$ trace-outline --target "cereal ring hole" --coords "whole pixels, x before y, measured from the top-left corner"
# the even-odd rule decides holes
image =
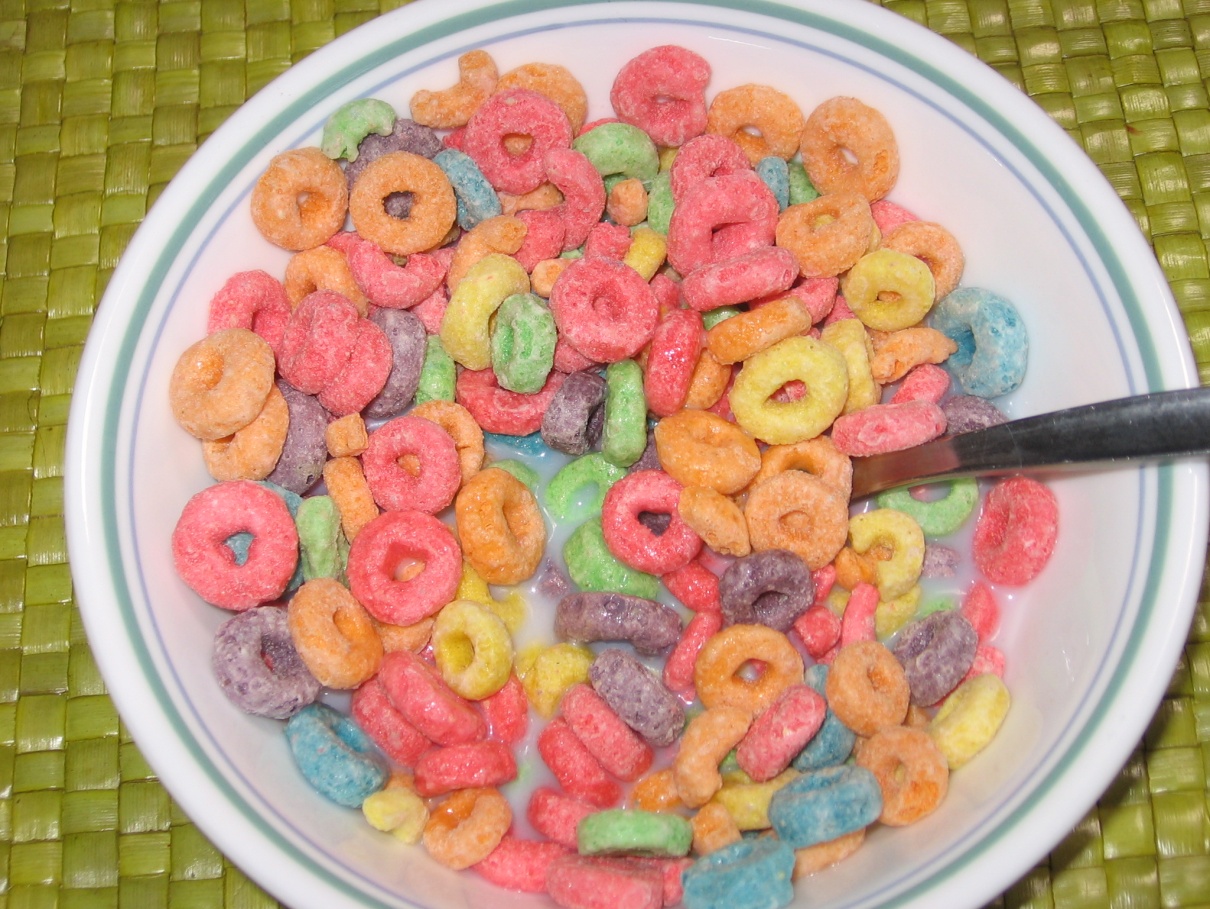
[[[447,672],[455,674],[463,673],[473,665],[476,655],[475,647],[471,638],[464,632],[450,632],[442,639],[442,657]]]
[[[418,456],[412,453],[404,453],[396,461],[399,467],[405,471],[413,477],[419,477],[422,470],[421,462]]]
[[[768,668],[768,662],[755,659],[749,659],[742,663],[737,669],[733,675],[734,679],[742,683],[755,685],[760,682],[765,673]]]
[[[671,523],[671,513],[661,512],[640,511],[636,517],[637,520],[654,535],[658,537],[663,535],[667,530]]]

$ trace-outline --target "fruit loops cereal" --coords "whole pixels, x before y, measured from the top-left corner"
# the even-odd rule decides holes
[[[180,354],[168,392],[178,426],[198,440],[214,483],[187,502],[170,543],[179,578],[204,601],[228,612],[211,645],[213,673],[235,709],[281,721],[300,782],[438,863],[568,907],[774,909],[791,901],[795,879],[819,873],[858,849],[872,826],[903,827],[942,809],[951,774],[990,744],[1011,707],[1004,653],[994,645],[1005,593],[1044,572],[1058,539],[1058,500],[1043,484],[1020,477],[887,492],[873,505],[850,501],[852,460],[1003,421],[996,399],[1021,384],[1029,354],[1025,320],[995,290],[964,286],[961,237],[891,201],[901,170],[895,132],[885,113],[844,94],[801,107],[781,85],[716,86],[709,61],[687,47],[656,46],[621,64],[605,110],[593,111],[574,72],[540,60],[503,73],[485,50],[464,53],[451,84],[429,86],[399,104],[360,98],[332,113],[320,147],[287,150],[271,161],[251,193],[251,218],[267,242],[292,254],[284,272],[240,272],[214,289],[205,336]]]

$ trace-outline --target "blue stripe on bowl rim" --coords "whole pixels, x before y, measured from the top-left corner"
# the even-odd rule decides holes
[[[874,34],[819,13],[756,0],[670,0],[669,7],[687,2],[700,12],[702,6],[758,14],[800,25],[860,44],[940,86],[1006,136],[1057,191],[1092,245],[1100,253],[1134,334],[1147,387],[1161,387],[1163,373],[1142,307],[1126,273],[1112,253],[1113,244],[1064,175],[1009,118],[948,74]],[[305,120],[307,113],[332,92],[399,55],[489,21],[560,8],[592,5],[592,0],[508,0],[485,11],[458,14],[387,43],[370,54],[339,68],[332,76],[295,99],[251,135],[205,187],[197,190],[194,203],[162,245],[136,303],[121,344],[118,362],[130,365],[153,303],[193,225],[246,164],[273,137]],[[974,842],[953,848],[957,862],[933,871],[947,877],[965,863],[989,850],[1033,809],[1077,759],[1089,736],[1103,721],[1120,691],[1122,672],[1108,681],[1078,735],[1062,755],[1052,755],[1045,778],[1034,781],[1027,798],[991,813],[996,829],[980,831]],[[119,546],[115,448],[105,447],[101,468],[106,554],[119,598],[119,611],[127,633],[135,644],[141,671],[149,681],[158,682],[154,659],[141,635],[128,581],[140,585],[144,603],[151,600],[141,575],[127,579]],[[1160,571],[1169,546],[1174,482],[1171,468],[1159,468],[1152,486],[1140,471],[1140,511],[1156,514],[1156,535],[1149,558],[1135,541],[1136,552],[1147,566],[1135,628],[1144,626],[1153,612]],[[298,846],[245,802],[220,769],[205,756],[163,685],[154,683],[154,694],[181,740],[187,744],[211,784],[235,804],[248,823],[284,853],[303,863],[308,861]],[[108,438],[116,437],[127,382],[115,377],[106,399],[103,426]],[[1127,634],[1118,663],[1098,668],[1098,679],[1136,660],[1141,636],[1129,634],[1132,628],[1119,627],[1112,633],[1110,650]],[[328,869],[311,865],[313,871],[354,900],[373,898]],[[913,883],[895,882],[892,905],[927,893],[936,877]],[[792,37],[752,28],[748,33],[770,41],[799,44],[817,53],[833,53]],[[307,831],[294,830],[294,835],[323,851]],[[651,16],[644,21],[675,23],[677,18]],[[1141,581],[1133,576],[1128,588],[1132,599]],[[1120,348],[1128,345],[1110,318]],[[1136,376],[1128,375],[1132,393],[1138,391]],[[133,502],[123,503],[124,513],[133,515]],[[708,23],[734,31],[732,23]],[[401,69],[391,76],[392,81],[407,74]],[[614,14],[603,16],[600,21],[617,21]],[[144,381],[135,381],[141,399]],[[429,58],[417,66],[428,66],[438,58]],[[1101,304],[1108,312],[1111,306],[1102,296]],[[542,30],[530,27],[512,34]],[[699,18],[684,24],[706,24]],[[383,894],[388,902],[398,894]],[[1055,224],[1066,233],[1060,218]],[[576,25],[591,23],[577,18]],[[1091,283],[1101,292],[1099,280]],[[345,875],[356,873],[344,866]]]

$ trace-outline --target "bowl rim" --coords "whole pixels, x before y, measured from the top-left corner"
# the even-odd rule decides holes
[[[277,78],[233,114],[189,160],[150,211],[115,270],[85,347],[76,385],[89,391],[72,397],[64,479],[69,558],[89,640],[98,639],[126,591],[116,524],[95,487],[107,463],[105,451],[122,409],[122,387],[113,381],[112,364],[129,362],[140,332],[122,332],[137,310],[131,301],[162,280],[172,257],[165,252],[178,209],[195,199],[195,185],[218,185],[234,165],[217,166],[207,151],[259,123],[252,136],[270,136],[325,85],[344,85],[375,67],[390,47],[411,49],[484,21],[599,7],[607,18],[648,15],[653,8],[709,10],[769,17],[827,29],[901,62],[939,84],[1029,153],[1029,159],[1074,207],[1080,224],[1098,248],[1117,249],[1114,233],[1139,228],[1089,158],[1028,96],[940,36],[873,4],[774,0],[667,0],[657,3],[606,3],[599,0],[468,0],[454,12],[441,0],[417,0],[331,42]],[[112,686],[112,698],[159,777],[222,850],[267,889],[298,902],[337,897],[359,906],[369,898],[321,868],[290,880],[265,869],[265,858],[287,843],[259,842],[248,846],[245,814],[214,795],[236,796],[213,765],[204,772],[213,788],[196,791],[197,776],[182,768],[204,750],[155,739],[166,722],[182,734],[189,734],[162,697],[134,682]],[[1113,720],[1128,677],[1139,683],[1131,690],[1155,711],[1169,678],[1136,680],[1140,652],[1174,662],[1186,637],[1204,564],[1208,506],[1206,467],[1188,464],[1154,469],[1158,501],[1172,503],[1156,522],[1162,537],[1153,549],[1189,566],[1179,584],[1148,571],[1148,605],[1163,593],[1183,604],[1165,629],[1147,628],[1129,641],[1120,665],[1135,669],[1114,679],[1085,725],[1087,731]],[[1098,757],[1098,773],[1074,773],[1073,766],[1088,744],[1083,735],[999,829],[962,855],[985,852],[1006,835],[1033,845],[987,875],[996,894],[1027,870],[1096,800],[1136,743],[1138,735],[1120,736],[1117,752]],[[1155,388],[1196,385],[1197,373],[1186,343],[1176,361],[1163,362],[1153,347],[1153,331],[1136,296],[1139,275],[1159,284],[1169,325],[1177,339],[1188,337],[1159,265],[1134,258],[1129,268],[1115,259],[1105,260],[1141,348],[1148,380]],[[1066,824],[1053,823],[1053,842],[1030,827],[1040,796],[1060,783],[1082,794],[1067,805]],[[141,644],[128,642],[95,655],[107,679],[118,680],[131,665],[152,666]],[[894,898],[903,905],[929,893],[937,883],[930,879]],[[883,37],[915,29],[913,54]],[[345,52],[360,43],[378,49],[350,63]],[[108,392],[99,409],[90,395],[99,388]],[[1193,530],[1178,541],[1168,538],[1187,523]],[[959,889],[952,878],[946,891],[952,899]],[[117,617],[133,633],[133,620]],[[96,577],[106,578],[106,589],[97,587]]]

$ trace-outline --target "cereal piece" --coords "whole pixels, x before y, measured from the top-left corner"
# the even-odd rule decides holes
[[[947,431],[951,436],[986,428],[1003,423],[1007,418],[993,403],[975,395],[956,395],[943,402],[942,408],[947,420]]]
[[[835,348],[809,337],[792,337],[784,340],[746,360],[736,376],[728,397],[737,422],[751,435],[770,444],[788,444],[815,437],[829,427],[841,413],[848,396],[847,367],[843,356]],[[795,380],[803,381],[811,391],[793,403],[772,402],[773,395],[787,383]]]
[[[391,367],[382,389],[366,406],[364,413],[369,419],[388,419],[402,413],[413,400],[418,390],[425,358],[427,337],[423,325],[417,316],[409,311],[376,307],[368,318],[383,331],[392,351]]]
[[[497,846],[510,827],[512,820],[512,811],[506,798],[495,789],[490,787],[465,789],[452,794],[433,809],[423,831],[422,842],[430,855],[442,865],[455,870],[465,869],[485,859]]]
[[[858,192],[871,201],[882,199],[894,187],[899,171],[899,154],[893,131],[882,113],[853,98],[836,97],[822,103],[809,114],[802,132],[800,149],[804,165],[812,183],[824,194],[845,191]]]
[[[850,496],[852,483],[852,465],[850,457],[837,450],[829,436],[822,436],[790,445],[775,445],[767,447],[761,454],[761,468],[751,482],[753,488],[764,481],[787,470],[797,470],[806,472],[831,485],[847,500]]]
[[[976,524],[972,547],[973,559],[980,572],[992,583],[1014,586],[1024,585],[1037,576],[1047,564],[1054,550],[1058,532],[1058,505],[1055,496],[1044,484],[1026,477],[1011,477],[995,484],[988,494]]]
[[[607,193],[606,212],[611,221],[628,228],[636,226],[645,220],[647,212],[647,192],[642,181],[635,178],[626,178],[612,185]]]
[[[882,245],[887,248],[915,256],[925,262],[934,276],[936,298],[941,299],[953,291],[959,284],[964,266],[964,255],[958,242],[948,230],[936,223],[915,220],[902,223],[890,231],[884,231]]]
[[[666,473],[655,470],[632,472],[611,486],[605,496],[602,507],[602,526],[605,540],[611,552],[624,563],[637,570],[655,574],[663,574],[683,566],[693,559],[701,548],[701,540],[680,518],[677,508],[682,486]],[[670,515],[670,524],[662,533],[656,534],[641,523],[638,516],[643,513]]]
[[[584,244],[590,231],[600,220],[605,208],[607,195],[601,175],[588,157],[581,150],[553,148],[547,152],[544,161],[546,179],[562,194],[563,200],[555,209],[564,224],[564,251],[576,249]]]
[[[453,691],[466,699],[480,701],[498,692],[511,678],[513,651],[512,642],[504,622],[486,607],[469,600],[454,600],[437,613],[432,638],[434,660],[445,682]]]
[[[536,832],[569,850],[575,850],[577,846],[576,832],[579,822],[589,815],[598,811],[600,807],[581,798],[575,797],[546,786],[540,786],[534,790],[528,802],[526,816]]]
[[[553,367],[554,351],[557,335],[554,319],[546,305],[536,295],[526,293],[507,296],[495,313],[490,342],[492,368],[501,387],[514,392],[530,394],[540,391]]]
[[[248,713],[278,719],[287,719],[303,707],[315,701],[322,687],[299,656],[290,635],[285,610],[272,606],[250,608],[225,621],[215,632],[211,662],[212,669],[223,693],[238,707]]]
[[[281,282],[262,270],[251,270],[232,275],[211,300],[207,325],[207,334],[230,328],[243,328],[253,331],[265,340],[275,352],[280,344],[291,309]]]
[[[570,534],[564,545],[562,554],[572,581],[583,590],[596,591],[611,591],[653,599],[659,595],[659,582],[656,577],[634,569],[617,559],[606,545],[601,520],[597,518],[586,521]]]
[[[488,369],[492,364],[490,321],[505,299],[514,295],[525,294],[529,292],[529,279],[523,267],[511,257],[498,253],[490,253],[473,265],[455,287],[442,322],[441,340],[445,350],[456,361],[470,370]]]
[[[933,364],[925,363],[914,367],[904,376],[902,382],[888,403],[902,403],[912,400],[927,400],[941,405],[949,390],[951,381],[947,370]],[[952,424],[947,426],[947,431],[953,434]],[[947,424],[951,423],[947,413]]]
[[[864,842],[866,828],[862,828],[832,840],[795,850],[795,868],[793,877],[795,881],[837,864],[852,855]]]
[[[626,359],[610,364],[606,369],[606,394],[601,442],[603,457],[613,464],[624,467],[631,465],[642,455],[647,446],[647,406],[643,383],[643,369],[633,360]]]
[[[641,129],[659,146],[679,147],[705,130],[707,121],[705,90],[712,70],[705,59],[692,51],[676,45],[661,45],[642,52],[621,67],[611,87],[610,101],[619,118]]]
[[[497,83],[496,91],[504,91],[514,88],[523,88],[537,92],[557,104],[567,117],[573,134],[577,134],[583,126],[587,110],[587,98],[583,87],[577,78],[566,68],[557,64],[533,62],[521,65],[501,75]]]
[[[561,702],[561,714],[571,729],[607,772],[624,781],[634,781],[649,769],[654,757],[651,747],[636,734],[590,686],[582,683],[573,686],[566,691]]]
[[[744,509],[752,550],[783,549],[794,553],[813,571],[831,562],[844,545],[848,534],[848,497],[829,483],[802,471],[790,470],[777,474],[753,487],[748,496]]]
[[[485,432],[511,436],[529,436],[539,432],[545,411],[564,380],[565,374],[552,370],[541,389],[536,394],[521,394],[501,388],[492,369],[476,370],[464,369],[458,374],[455,390],[456,401],[466,408]]]
[[[457,205],[456,222],[461,229],[469,231],[483,221],[502,214],[502,205],[496,191],[470,156],[456,149],[445,148],[431,159],[444,171],[455,194]]]
[[[938,437],[946,431],[945,415],[940,407],[927,400],[916,400],[895,404],[875,404],[853,413],[844,414],[836,419],[832,428],[832,439],[837,448],[850,456],[861,457],[911,448]]]
[[[388,784],[387,788],[372,794],[363,801],[361,808],[367,822],[377,830],[390,833],[398,841],[410,845],[419,843],[429,816],[427,805],[416,793],[405,787],[393,787]]]
[[[752,165],[756,165],[763,157],[772,156],[787,160],[797,153],[805,122],[799,106],[786,94],[769,86],[750,83],[723,90],[711,101],[706,128],[708,132],[726,136],[740,145]]]
[[[207,470],[213,478],[220,481],[241,479],[254,480],[264,479],[272,473],[280,457],[286,441],[289,425],[289,409],[282,392],[275,386],[271,386],[263,408],[254,420],[228,437],[202,441],[203,457]]]
[[[289,629],[300,657],[317,679],[327,687],[339,689],[355,688],[376,673],[383,655],[382,644],[368,614],[343,585],[330,578],[318,578],[305,582],[290,600],[288,608]]]
[[[885,384],[897,382],[916,366],[927,363],[936,364],[944,362],[957,350],[957,344],[936,329],[918,325],[893,332],[877,340],[870,368],[878,382]]]
[[[760,159],[755,166],[756,172],[777,199],[779,210],[784,210],[790,203],[790,182],[789,167],[785,159],[772,155]]]
[[[363,418],[356,412],[335,420],[328,425],[325,435],[325,440],[329,453],[333,457],[358,456],[368,447],[368,436]]]
[[[354,595],[376,619],[390,624],[409,625],[434,614],[453,598],[459,579],[462,559],[458,544],[444,523],[417,510],[384,512],[360,529],[350,548],[348,571],[350,588]],[[423,564],[421,570],[406,580],[397,580],[400,569],[417,563]]]
[[[821,727],[803,750],[793,759],[792,767],[804,773],[844,763],[853,751],[856,741],[856,734],[842,723],[829,706]],[[831,668],[824,664],[816,664],[808,669],[804,676],[804,682],[823,696],[826,691],[826,682]]]
[[[277,367],[282,379],[303,393],[317,394],[335,384],[343,369],[347,367],[359,338],[359,331],[363,321],[355,306],[343,295],[330,291],[319,291],[306,296],[292,313],[278,351]]]
[[[548,261],[559,255],[563,248],[566,229],[560,214],[552,209],[540,210],[542,211],[524,210],[516,214],[517,219],[524,224],[526,229],[524,240],[513,255],[531,274],[541,262]],[[537,293],[545,299],[548,294]]]
[[[845,765],[823,769],[802,775],[777,791],[771,802],[769,812],[772,825],[779,839],[795,849],[830,841],[868,826],[880,817],[882,806],[881,790],[875,776],[864,767]]]
[[[557,843],[546,841],[523,840],[507,833],[495,848],[486,858],[470,867],[491,883],[508,890],[529,893],[546,893],[546,878],[551,864],[557,859],[570,853],[568,848]]]
[[[635,866],[622,859],[581,856],[573,854],[556,859],[547,870],[547,891],[556,904],[567,909],[659,909],[663,904],[664,879],[658,868]]]
[[[363,470],[375,500],[384,510],[412,509],[430,514],[437,514],[451,503],[460,486],[462,476],[454,441],[443,428],[425,419],[409,415],[395,418],[382,425],[369,436],[369,444],[362,457]]]
[[[376,244],[389,254],[405,256],[428,250],[440,244],[455,222],[457,213],[456,198],[448,179],[440,167],[424,157],[406,152],[391,152],[370,163],[358,178],[349,196],[349,211],[355,228],[362,237]],[[392,193],[410,193],[412,197],[411,209],[406,219],[398,219],[387,213],[382,202]]]
[[[893,509],[910,515],[919,525],[925,536],[936,538],[949,536],[964,524],[972,513],[979,500],[978,482],[973,478],[961,478],[936,485],[940,492],[940,497],[917,498],[906,488],[890,490],[879,494],[876,501],[881,508]]]
[[[650,599],[606,591],[571,593],[559,601],[555,609],[554,630],[557,638],[583,643],[603,641],[626,641],[632,644],[640,655],[653,656],[667,652],[681,635],[680,617],[671,607]]]
[[[606,461],[600,453],[592,453],[575,459],[560,469],[550,481],[545,492],[546,507],[555,518],[564,519],[576,514],[599,513],[608,489],[626,474],[625,470]]]
[[[505,471],[489,468],[478,473],[462,486],[455,500],[455,516],[464,556],[490,584],[515,584],[532,576],[541,560],[546,538],[546,530],[536,499],[525,485]]]
[[[795,859],[793,848],[774,838],[739,839],[700,858],[684,872],[684,903],[687,909],[764,909],[789,905],[794,897],[792,878]]]
[[[808,685],[790,686],[761,714],[755,719],[737,748],[737,763],[756,783],[772,780],[784,771],[818,731],[826,717],[827,706],[823,697]]]
[[[841,279],[840,291],[853,313],[869,328],[884,331],[895,331],[915,326],[932,309],[935,297],[935,284],[931,273],[926,265],[914,257],[891,249],[881,248],[861,256]]]
[[[857,734],[869,736],[881,728],[900,724],[907,713],[911,693],[903,669],[892,653],[883,645],[874,641],[858,641],[839,649],[827,675],[826,692],[829,707],[843,724]]]
[[[707,803],[722,786],[723,782],[719,769],[720,762],[745,736],[752,721],[752,712],[737,706],[717,705],[697,714],[686,727],[676,754],[673,770],[678,792],[683,803],[690,808],[698,808]]]
[[[648,811],[674,811],[684,807],[676,789],[673,769],[669,767],[652,772],[636,781],[630,792],[630,805]]]
[[[842,619],[842,628],[838,646],[842,647],[857,641],[870,641],[876,639],[875,629],[876,613],[880,605],[879,590],[872,584],[863,582],[854,585],[845,604]]]
[[[692,137],[680,148],[669,169],[669,187],[673,201],[680,202],[691,188],[707,178],[745,173],[753,169],[746,154],[735,140],[718,134],[707,133],[703,135]]]
[[[682,489],[678,502],[677,513],[687,526],[696,533],[711,550],[719,554],[740,558],[748,556],[752,551],[746,518],[739,505],[733,500],[709,487],[690,486]]]
[[[774,793],[799,775],[796,771],[788,770],[767,781],[755,782],[741,770],[729,770],[724,776],[724,784],[711,800],[727,809],[737,828],[742,831],[764,831],[769,829],[768,808]],[[732,763],[732,755],[728,755],[728,762]]]
[[[483,431],[467,409],[452,401],[433,400],[415,405],[408,415],[429,420],[444,429],[454,441],[460,467],[462,482],[466,482],[481,469],[485,457]]]
[[[392,309],[410,309],[430,297],[441,288],[446,274],[446,266],[435,256],[418,252],[408,256],[406,265],[399,266],[377,245],[351,234],[352,239],[344,252],[349,268],[358,285],[375,306]]]
[[[386,102],[376,99],[358,99],[341,105],[325,122],[320,147],[327,156],[334,159],[346,158],[351,161],[356,160],[358,153],[358,146],[366,136],[372,133],[385,136],[391,132],[395,121],[395,110]]]
[[[350,715],[383,752],[391,760],[405,767],[413,767],[422,754],[433,747],[433,742],[411,723],[408,719],[392,702],[385,687],[377,676],[363,683],[353,694],[350,706]]]
[[[319,402],[336,417],[361,411],[382,391],[390,373],[392,364],[392,350],[384,332],[372,321],[360,318],[350,354],[355,350],[356,356],[351,355],[329,384],[322,388],[317,395]]]
[[[766,549],[734,561],[721,576],[719,588],[721,611],[725,624],[765,625],[781,632],[787,632],[802,613],[812,604],[815,594],[811,573],[801,558],[789,551],[778,549]]]
[[[587,454],[592,444],[588,434],[593,414],[603,406],[606,398],[606,381],[595,372],[586,370],[572,373],[564,381],[552,399],[543,417],[541,431],[543,440],[550,448],[575,456]]]
[[[993,637],[998,629],[1000,620],[1000,609],[994,593],[986,583],[975,581],[963,599],[960,608],[962,613],[976,631],[979,640],[982,644]]]
[[[776,246],[762,246],[733,256],[719,257],[713,262],[702,264],[687,274],[681,284],[681,294],[686,304],[693,309],[704,311],[730,305],[735,305],[781,293],[789,288],[799,273],[795,257],[790,251]]]
[[[876,231],[867,200],[856,192],[835,192],[819,197],[812,201],[789,206],[778,217],[775,234],[777,245],[793,253],[798,262],[801,274],[806,277],[828,277],[840,275],[850,269],[870,248],[871,238]]]
[[[379,511],[361,466],[360,460],[354,457],[332,458],[324,464],[322,474],[328,492],[339,511],[342,529],[345,537],[351,543],[365,526],[378,516]]]
[[[699,857],[708,855],[743,839],[742,834],[727,808],[717,801],[711,801],[702,806],[691,818],[691,825],[694,833],[693,850]]]
[[[820,332],[820,340],[839,350],[846,361],[848,373],[848,395],[842,412],[846,414],[862,410],[878,403],[881,397],[880,383],[872,370],[872,360],[875,355],[865,327],[858,319],[847,318],[828,323]]]
[[[1011,706],[1011,697],[1002,680],[993,672],[972,677],[961,684],[943,703],[927,727],[928,733],[944,755],[951,770],[955,770],[967,763],[991,741],[1002,724]]]
[[[498,741],[482,740],[432,748],[426,751],[417,759],[414,770],[416,791],[419,795],[429,798],[451,792],[502,785],[516,779],[517,769],[512,750],[506,745]]]
[[[572,260],[565,258],[553,258],[540,261],[534,264],[531,270],[531,289],[540,297],[548,299],[555,283]],[[587,367],[589,362],[565,343],[556,343],[556,367],[562,371],[573,372]],[[584,361],[569,367],[565,361],[559,359],[559,351],[569,351]]]
[[[676,814],[644,811],[636,809],[619,808],[600,811],[588,816],[582,821],[577,830],[578,850],[581,855],[632,855],[646,857],[678,857],[688,855],[692,844],[693,832],[688,820]]]
[[[932,321],[933,327],[954,341],[958,348],[948,361],[965,393],[986,398],[995,398],[1015,390],[1023,380],[1028,360],[1028,337],[1024,323],[1013,304],[1001,296],[980,288],[969,287],[956,290],[938,302]]]
[[[926,543],[925,554],[921,572],[922,578],[954,577],[962,557],[953,548],[933,543]]]
[[[349,195],[344,175],[339,166],[318,148],[306,147],[286,151],[273,158],[254,186],[251,198],[251,216],[258,230],[271,243],[287,250],[303,250],[321,245],[343,227],[349,204]]]
[[[893,509],[881,508],[854,516],[850,521],[849,534],[852,547],[859,555],[881,549],[875,570],[879,592],[884,599],[891,599],[902,595],[919,580],[924,550],[924,540],[921,528],[911,516]],[[890,552],[889,557],[882,557],[885,550]]]
[[[785,634],[763,625],[731,625],[707,640],[701,651],[695,669],[695,685],[699,698],[708,709],[719,706],[739,707],[752,715],[759,714],[779,697],[786,688],[803,681],[803,662],[798,652]],[[749,662],[761,664],[758,672],[752,679],[740,672]]]
[[[223,439],[251,423],[263,410],[273,384],[274,370],[274,351],[266,341],[246,328],[231,328],[212,333],[187,348],[174,366],[169,385],[169,400],[176,421],[194,437],[205,440]]]
[[[621,798],[621,787],[608,776],[598,760],[587,747],[576,735],[564,718],[556,716],[539,734],[537,744],[540,756],[564,790],[573,796],[599,808],[615,805]]]
[[[358,808],[366,798],[383,787],[388,777],[388,771],[377,755],[372,742],[353,721],[336,710],[321,703],[314,703],[302,709],[288,720],[285,726],[286,739],[297,767],[311,787],[330,800],[346,807]]]
[[[346,162],[345,175],[350,191],[363,171],[373,161],[391,152],[407,152],[431,159],[446,147],[435,131],[408,118],[397,118],[387,135],[370,134],[359,144],[357,159]],[[412,200],[407,193],[394,193],[387,197],[384,204],[387,212],[393,217],[406,218],[411,210]]]
[[[829,608],[820,602],[808,608],[794,624],[794,630],[801,639],[807,654],[815,660],[821,659],[836,646],[840,638],[842,627],[841,619]]]
[[[451,690],[430,663],[410,651],[394,651],[384,655],[377,677],[392,705],[422,734],[436,744],[447,746],[479,741],[486,736],[486,725],[481,715],[471,704]]]
[[[492,185],[499,190],[516,194],[530,192],[546,180],[544,158],[549,149],[570,147],[572,139],[572,130],[566,114],[553,101],[537,92],[524,88],[509,88],[495,93],[478,107],[467,123],[463,139],[463,148],[477,164]],[[521,151],[514,151],[505,141],[514,136],[524,136],[531,140]]]
[[[740,362],[786,338],[801,334],[811,327],[812,319],[805,307],[793,296],[786,296],[728,319],[710,329],[706,336],[707,346],[719,364],[731,364]]]
[[[772,243],[777,229],[779,211],[776,199],[756,174],[749,170],[745,172],[708,177],[693,184],[673,208],[668,234],[668,261],[680,274],[687,275],[699,267],[735,257]]]
[[[954,610],[942,610],[910,623],[900,630],[891,648],[893,654],[903,667],[915,703],[924,707],[935,705],[961,682],[969,670],[974,659],[979,635],[962,613]]]
[[[531,703],[540,716],[549,719],[554,713],[564,692],[573,685],[587,680],[590,667],[594,658],[593,652],[585,646],[563,643],[558,643],[551,646],[531,645],[516,654],[515,668]]]
[[[477,49],[462,54],[458,59],[459,81],[453,86],[439,91],[421,90],[412,95],[409,106],[412,117],[419,123],[437,129],[451,129],[464,126],[478,107],[495,91],[498,81],[498,70],[495,63],[486,51]]]
[[[680,735],[685,722],[684,708],[674,694],[667,689],[653,672],[627,652],[616,649],[606,649],[595,658],[589,671],[589,676],[593,689],[604,699],[623,721],[653,746],[662,747],[671,744]]]
[[[630,178],[636,178],[645,182],[654,178],[659,168],[658,151],[650,136],[642,130],[627,123],[614,121],[601,124],[581,132],[572,143],[573,148],[586,156],[603,178],[619,175]]]
[[[340,511],[331,495],[316,495],[303,499],[294,518],[299,538],[300,560],[303,581],[321,577],[338,578],[344,574],[348,551],[348,542],[342,530]]]
[[[322,245],[296,253],[287,264],[284,277],[284,288],[289,302],[293,308],[307,295],[318,290],[334,291],[343,295],[354,304],[361,316],[367,315],[369,301],[355,280],[345,255],[330,245]]]
[[[632,269],[618,261],[597,257],[587,257],[573,261],[563,272],[552,289],[550,307],[560,333],[577,351],[595,362],[612,363],[632,357],[650,341],[659,317],[658,303],[648,283]]]
[[[656,326],[647,350],[647,357],[644,372],[644,391],[650,411],[657,417],[666,417],[680,410],[688,394],[694,371],[703,343],[703,326],[700,314],[689,309],[677,309],[668,313]]]

